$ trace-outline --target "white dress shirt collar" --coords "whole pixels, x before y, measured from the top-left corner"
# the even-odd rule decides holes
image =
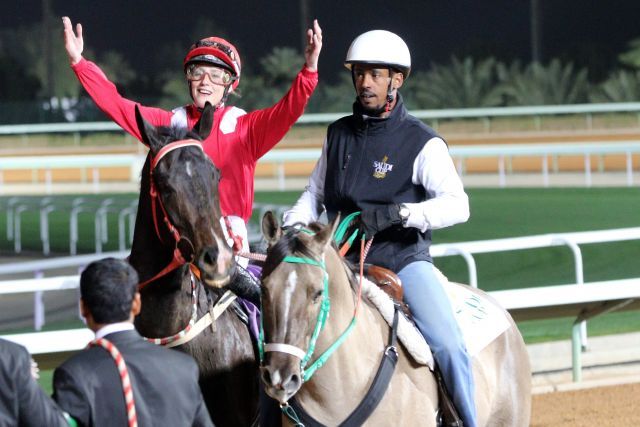
[[[102,338],[112,333],[117,332],[130,330],[134,330],[134,325],[130,322],[126,321],[124,322],[120,322],[109,324],[99,329],[95,334],[95,338],[98,339]]]

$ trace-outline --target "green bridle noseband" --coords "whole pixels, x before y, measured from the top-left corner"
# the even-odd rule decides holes
[[[258,344],[260,360],[261,365],[263,362],[265,352],[284,352],[295,356],[301,359],[300,365],[302,374],[303,381],[308,381],[316,370],[323,366],[330,356],[344,341],[355,325],[356,318],[354,316],[350,324],[337,340],[306,369],[305,368],[312,356],[315,350],[315,346],[319,335],[326,323],[330,309],[329,286],[328,274],[324,262],[315,260],[307,257],[286,256],[282,262],[298,264],[307,264],[319,267],[323,270],[323,283],[322,300],[320,309],[314,330],[309,343],[309,347],[306,352],[298,347],[284,343],[264,343],[264,331],[262,321],[263,316],[261,316],[260,329]]]

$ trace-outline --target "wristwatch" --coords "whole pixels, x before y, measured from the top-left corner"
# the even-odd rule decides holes
[[[402,221],[402,225],[405,227],[410,214],[410,211],[408,207],[404,204],[400,204],[399,207],[399,214]]]

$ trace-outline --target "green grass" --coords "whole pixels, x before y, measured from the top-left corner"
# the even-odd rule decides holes
[[[41,370],[39,373],[39,377],[37,381],[38,383],[49,396],[53,393],[53,370]]]

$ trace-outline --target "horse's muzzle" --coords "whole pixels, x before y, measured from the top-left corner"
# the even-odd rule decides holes
[[[269,363],[260,368],[261,374],[261,378],[265,386],[265,390],[268,395],[283,405],[299,390],[302,384],[301,374],[294,369],[280,368],[278,363]]]
[[[201,277],[205,284],[212,287],[219,288],[226,286],[229,282],[235,267],[235,260],[230,249],[226,247],[221,249],[215,246],[209,246],[202,250],[196,261],[196,265],[200,270],[202,277]]]

